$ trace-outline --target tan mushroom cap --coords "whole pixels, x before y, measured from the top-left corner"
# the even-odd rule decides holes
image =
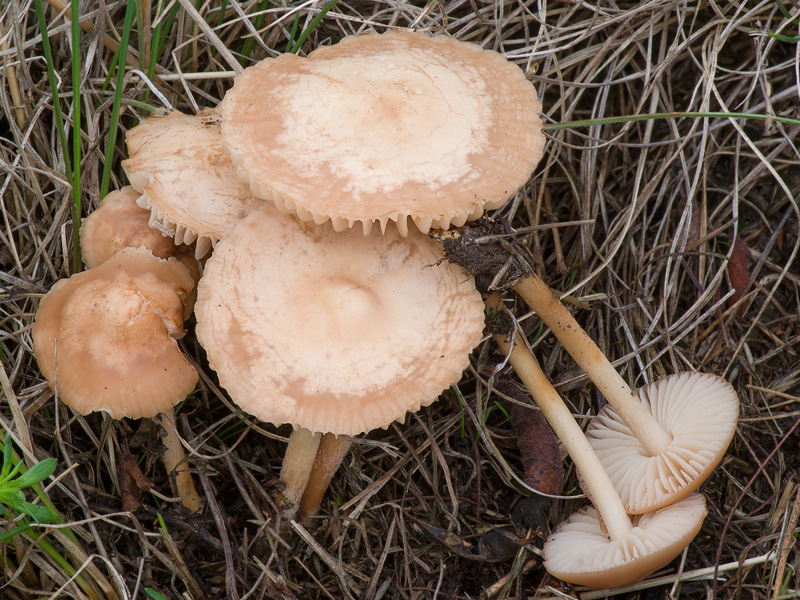
[[[122,249],[130,247],[145,247],[157,257],[166,259],[185,251],[186,247],[177,246],[172,238],[149,226],[150,211],[144,209],[136,203],[141,194],[129,185],[121,189],[110,192],[102,201],[99,207],[83,220],[80,231],[82,256],[87,269],[93,269]]]
[[[406,413],[433,402],[443,390],[458,380],[483,332],[483,305],[471,279],[459,269],[442,260],[440,246],[416,231],[404,239],[395,231],[367,237],[353,230],[338,234],[328,225],[305,224],[266,205],[250,214],[216,248],[199,283],[196,308],[197,336],[222,384],[240,408],[262,420],[278,424],[287,423],[317,432],[354,435],[404,419]]]
[[[444,229],[480,217],[484,210],[502,206],[529,177],[543,154],[544,139],[539,114],[542,108],[534,89],[520,68],[494,52],[444,36],[431,37],[410,31],[350,36],[333,46],[318,48],[305,59],[289,54],[263,61],[239,74],[222,104],[224,147],[256,196],[274,202],[278,209],[318,223],[331,220],[337,232],[360,222],[367,233],[376,220],[384,230],[388,221],[396,221],[403,235],[411,218],[423,233],[432,227]]]
[[[586,431],[586,436],[603,464],[629,513],[636,514],[652,511],[681,499],[697,489],[711,473],[724,455],[735,431],[738,418],[739,400],[734,388],[722,378],[711,374],[684,372],[668,377],[637,390],[638,397],[660,424],[673,438],[666,452],[653,456],[648,453],[610,405],[605,406],[591,422]]]
[[[34,349],[40,369],[52,389],[57,389],[62,401],[82,414],[98,411],[108,412],[113,418],[132,417],[151,417],[170,409],[192,391],[198,378],[196,371],[182,355],[174,339],[183,336],[183,299],[194,285],[186,268],[174,259],[164,260],[156,258],[146,249],[124,249],[97,267],[58,282],[41,301],[32,332]]]
[[[627,536],[619,540],[611,540],[600,524],[597,512],[593,506],[585,507],[560,524],[547,540],[543,548],[544,566],[552,575],[570,583],[599,588],[612,588],[626,586],[638,581],[670,562],[687,546],[699,531],[707,513],[704,496],[697,494],[691,494],[679,502],[653,512],[634,517],[633,528]]]
[[[139,205],[151,211],[150,225],[174,237],[176,243],[190,244],[196,241],[196,257],[202,258],[215,243],[227,234],[231,227],[253,207],[263,202],[252,197],[247,185],[239,181],[230,160],[222,151],[219,115],[210,109],[191,116],[175,111],[168,115],[150,117],[128,132],[126,140],[130,158],[122,162],[132,186],[142,194],[138,201]]]

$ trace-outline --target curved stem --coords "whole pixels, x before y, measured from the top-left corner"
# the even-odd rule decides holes
[[[595,384],[632,432],[652,456],[663,453],[669,446],[673,438],[644,407],[642,403],[593,341],[580,326],[571,314],[538,276],[534,274],[526,277],[518,282],[513,288],[523,298],[553,332],[567,351]]]
[[[170,477],[174,474],[175,480],[176,492],[185,507],[192,512],[198,511],[201,506],[201,499],[195,487],[181,442],[177,432],[174,416],[171,412],[158,414],[156,419],[162,428],[162,442],[166,448],[163,459],[166,470]]]
[[[516,345],[512,347],[502,336],[496,335],[494,339],[503,352],[509,357],[509,361],[531,394],[552,428],[563,444],[583,478],[592,501],[601,516],[611,538],[616,540],[624,538],[632,529],[632,525],[619,496],[596,454],[589,444],[583,432],[539,366],[532,354],[525,348]]]

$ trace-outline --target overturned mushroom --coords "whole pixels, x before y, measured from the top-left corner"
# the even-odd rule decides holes
[[[629,512],[638,514],[666,506],[694,491],[712,472],[725,453],[736,427],[738,412],[738,397],[732,386],[721,377],[704,373],[685,372],[672,375],[636,390],[637,397],[674,438],[666,452],[655,455],[642,453],[642,444],[620,418],[612,406],[606,405],[590,423],[586,431],[587,438],[597,453]]]
[[[290,54],[263,61],[239,74],[220,107],[224,147],[256,196],[272,201],[279,209],[319,223],[331,220],[337,232],[359,223],[367,233],[376,220],[384,230],[388,221],[396,221],[402,235],[407,231],[409,217],[423,233],[432,227],[445,228],[479,217],[485,209],[501,207],[530,176],[543,153],[539,100],[521,69],[494,52],[441,35],[432,37],[411,30],[351,36],[332,46],[319,48],[304,59]]]
[[[564,521],[548,539],[543,549],[544,565],[550,573],[568,582],[603,588],[624,586],[639,580],[671,561],[685,548],[698,532],[707,513],[704,498],[698,494],[692,494],[680,501],[659,510],[635,517],[633,523],[602,464],[579,427],[529,351],[517,344],[512,347],[502,335],[496,335],[495,340],[529,391],[572,458],[585,483],[587,492],[595,507],[581,510]]]
[[[658,403],[643,402],[649,395],[637,395],[612,366],[610,362],[544,282],[534,273],[518,281],[514,288],[537,313],[604,395],[613,409],[607,420],[598,421],[591,439],[593,444],[608,446],[602,439],[610,436],[599,429],[613,420],[621,421],[630,433],[625,443],[635,446],[631,454],[644,455],[640,464],[627,475],[622,474],[616,479],[627,510],[632,513],[644,513],[665,506],[685,497],[698,488],[721,460],[734,434],[738,419],[738,396],[730,385],[721,378],[711,375],[702,376],[711,386],[700,385],[697,390],[720,390],[713,395],[701,392],[683,397],[680,392],[691,390],[692,386],[675,386],[665,382],[664,389],[671,387],[676,393],[651,397],[661,399]],[[607,470],[613,466],[608,461],[615,453],[603,452],[601,456]],[[616,470],[630,468],[632,463],[617,462]],[[639,493],[631,493],[631,487],[639,488]],[[646,472],[650,474],[650,479],[642,479]]]
[[[268,206],[249,213],[216,248],[200,283],[196,309],[198,338],[222,384],[241,408],[264,421],[295,426],[287,454],[284,481],[298,503],[315,457],[321,433],[350,436],[388,425],[434,401],[443,390],[460,378],[472,349],[480,340],[483,327],[482,302],[471,281],[459,268],[443,262],[438,246],[416,231],[404,239],[393,230],[384,236],[365,236],[355,231],[336,234],[330,226],[303,223]],[[295,458],[302,455],[301,466],[295,468]],[[289,479],[287,471],[298,473]]]
[[[183,335],[183,300],[195,284],[186,268],[174,259],[164,260],[153,257],[148,249],[123,249],[97,267],[58,282],[41,301],[32,330],[34,350],[40,369],[51,387],[67,405],[84,415],[94,411],[105,411],[114,419],[152,417],[159,415],[167,435],[165,443],[168,449],[180,444],[171,414],[172,408],[193,390],[198,378],[197,373],[182,354],[175,340]],[[185,504],[193,510],[199,509],[199,500],[185,465],[167,464],[168,472],[175,470]]]

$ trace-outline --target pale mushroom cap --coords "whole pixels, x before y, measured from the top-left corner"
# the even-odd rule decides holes
[[[174,259],[164,260],[153,257],[149,251],[140,248],[123,250],[99,266],[58,282],[41,301],[32,332],[34,351],[40,368],[50,387],[57,390],[62,401],[82,414],[106,410],[113,418],[132,417],[150,417],[170,409],[193,390],[198,377],[195,370],[182,355],[174,339],[183,335],[183,299],[194,284],[186,268]]]
[[[699,531],[707,513],[704,496],[692,493],[681,501],[654,512],[634,517],[633,528],[628,536],[620,540],[611,540],[601,527],[596,510],[591,506],[582,509],[560,524],[547,540],[543,548],[544,566],[553,576],[570,583],[599,588],[612,588],[626,586],[638,581],[670,562],[687,546]]]
[[[222,150],[219,116],[214,111],[206,110],[193,117],[176,111],[164,116],[149,117],[127,133],[126,141],[130,157],[121,163],[132,185],[141,195],[138,204],[151,211],[150,224],[174,237],[176,243],[190,244],[197,241],[196,252],[199,259],[220,239],[254,206],[263,203],[251,196],[248,186],[239,180],[230,161]]]
[[[502,206],[529,177],[543,154],[544,139],[540,118],[541,104],[521,69],[494,52],[444,36],[431,37],[406,30],[387,33],[350,36],[333,46],[319,48],[304,59],[290,54],[263,61],[239,74],[221,106],[224,147],[256,196],[275,202],[278,209],[318,223],[331,219],[337,232],[360,222],[367,233],[376,220],[384,230],[388,220],[396,221],[404,234],[410,217],[423,233],[432,227],[444,229],[480,217],[484,210]]]
[[[216,248],[199,283],[196,308],[197,336],[222,384],[240,408],[262,420],[278,424],[287,423],[319,432],[352,435],[387,425],[434,401],[445,388],[458,380],[483,332],[483,305],[470,277],[443,260],[439,246],[417,231],[402,239],[393,229],[384,236],[364,236],[357,230],[336,234],[329,225],[303,223],[269,206],[250,213]]]
[[[651,511],[681,499],[697,489],[711,473],[724,455],[736,429],[739,406],[738,396],[732,386],[719,376],[683,371],[637,390],[638,396],[659,423],[674,438],[667,451],[656,456],[650,456],[613,409],[607,404],[591,422],[586,431],[587,438],[600,459],[619,493],[628,513],[637,514]]]
[[[166,258],[174,256],[186,249],[176,245],[172,237],[165,236],[160,230],[149,227],[150,211],[142,208],[136,203],[141,194],[129,185],[119,190],[110,192],[103,200],[100,206],[83,220],[80,231],[82,256],[87,269],[93,269],[122,249],[129,247],[144,247],[151,251],[155,257]]]

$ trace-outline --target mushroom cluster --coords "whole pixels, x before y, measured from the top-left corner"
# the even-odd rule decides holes
[[[503,203],[528,179],[543,153],[539,99],[521,70],[498,54],[446,37],[398,31],[349,37],[334,46],[317,49],[304,59],[290,54],[263,61],[239,74],[219,107],[222,148],[254,196],[270,203],[239,222],[215,249],[199,288],[197,335],[222,383],[237,404],[264,421],[294,424],[281,475],[286,518],[301,504],[304,515],[315,511],[329,479],[350,444],[345,437],[383,427],[430,402],[459,378],[483,332],[482,302],[470,278],[444,260],[440,247],[423,235],[432,227],[460,225]],[[377,222],[383,235],[368,235]],[[359,222],[362,232],[347,231]]]
[[[458,225],[506,202],[529,177],[543,153],[537,94],[520,69],[495,52],[443,36],[397,31],[348,37],[333,47],[318,49],[305,58],[289,55],[266,60],[244,71],[219,106],[193,116],[178,113],[146,119],[126,135],[129,158],[122,163],[131,183],[124,196],[147,213],[151,229],[181,245],[193,245],[196,258],[208,257],[197,291],[197,335],[221,384],[239,406],[263,421],[294,426],[283,467],[282,515],[289,518],[300,505],[304,514],[313,513],[353,436],[390,423],[434,401],[441,392],[459,379],[483,331],[483,303],[470,277],[444,259],[440,246],[424,235],[430,228]],[[129,312],[147,314],[152,304],[145,292],[134,290]],[[103,233],[119,246],[139,244],[110,229]],[[42,345],[66,346],[59,332],[48,332]],[[38,358],[52,386],[57,379],[45,366],[58,360],[43,355]],[[108,410],[95,403],[77,410]],[[382,234],[368,235],[376,222]],[[44,299],[41,319],[52,301]]]
[[[450,260],[462,265],[481,282],[490,312],[496,317],[505,309],[496,290],[513,289],[529,304],[609,401],[591,421],[584,436],[537,364],[519,331],[512,333],[513,344],[503,335],[493,336],[573,459],[581,486],[594,506],[564,521],[544,544],[545,567],[563,580],[595,587],[621,586],[634,582],[667,563],[690,542],[705,517],[704,499],[696,491],[720,461],[733,437],[738,419],[739,399],[733,387],[720,376],[690,372],[674,374],[634,392],[555,295],[530,267],[523,249],[507,238],[507,227],[498,232],[490,219],[454,232],[437,233]],[[688,507],[691,519],[682,526],[676,517]],[[475,252],[477,238],[483,238],[482,253]],[[680,545],[672,534],[681,532]]]
[[[635,582],[667,564],[685,548],[699,530],[707,513],[703,496],[695,492],[720,461],[732,438],[737,424],[739,400],[734,388],[720,376],[690,372],[676,374],[633,392],[569,312],[533,272],[513,286],[534,309],[610,402],[591,420],[585,436],[527,348],[520,344],[511,345],[502,334],[494,337],[571,456],[577,468],[580,484],[593,505],[571,516],[549,536],[543,548],[544,564],[550,573],[568,582],[603,588],[624,586]],[[493,295],[488,302],[491,311],[503,310],[498,296]]]

